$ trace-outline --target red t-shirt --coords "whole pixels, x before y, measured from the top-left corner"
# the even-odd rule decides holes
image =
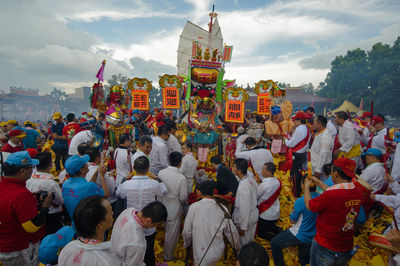
[[[38,208],[36,200],[34,196],[26,187],[25,181],[12,178],[7,178],[3,177],[0,183],[0,252],[10,252],[22,250],[28,248],[30,242],[34,243],[44,236],[41,230],[33,234],[28,233],[23,229],[22,224],[34,218],[38,213]],[[45,228],[43,225],[41,229]]]
[[[75,135],[81,131],[82,131],[82,128],[76,122],[73,122],[69,123],[65,126],[64,127],[62,133],[63,135],[67,136],[68,141],[68,145],[69,145],[72,139]]]
[[[353,239],[355,227],[355,222],[359,214],[359,211],[363,202],[363,191],[352,183],[342,183],[334,186],[325,191],[323,194],[309,201],[309,206],[311,211],[318,214],[316,222],[316,234],[315,239],[318,244],[333,251],[342,252],[349,252],[353,247]]]
[[[23,145],[17,145],[13,147],[13,146],[8,143],[5,145],[4,145],[1,151],[3,152],[14,153],[19,151],[23,151],[24,149]]]

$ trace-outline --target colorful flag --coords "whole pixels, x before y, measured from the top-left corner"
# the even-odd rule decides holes
[[[223,59],[224,62],[230,62],[231,60],[232,53],[233,47],[234,46],[224,46]]]
[[[360,105],[359,106],[359,110],[363,110],[364,106],[363,108],[363,98],[361,98]]]
[[[104,82],[103,75],[105,65],[106,61],[107,60],[103,60],[102,64],[96,75],[97,79],[103,82]]]

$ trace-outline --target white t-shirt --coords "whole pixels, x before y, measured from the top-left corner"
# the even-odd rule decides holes
[[[86,130],[78,133],[73,137],[70,143],[69,148],[68,154],[71,155],[78,155],[78,146],[83,143],[88,143],[92,142],[93,138],[93,134],[90,130]]]

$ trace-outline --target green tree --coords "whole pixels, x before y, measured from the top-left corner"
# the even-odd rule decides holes
[[[68,95],[63,91],[55,87],[54,86],[53,91],[51,91],[49,95],[54,101],[58,103],[62,103],[66,101],[68,97]]]
[[[156,108],[160,108],[162,105],[162,92],[160,88],[153,87],[149,94],[149,103],[150,109]]]
[[[55,86],[52,91],[49,94],[50,97],[56,105],[57,104],[60,108],[60,110],[63,114],[64,112],[66,107],[66,103],[68,96],[65,92],[60,89],[57,89]]]
[[[324,81],[320,83],[316,91],[318,95],[333,98],[333,108],[339,106],[344,100],[348,100],[358,105],[362,97],[365,103],[369,103],[372,98],[375,101],[374,112],[397,117],[400,117],[400,106],[396,100],[400,95],[400,38],[399,36],[392,46],[380,43],[373,45],[370,51],[366,51],[359,49],[348,51],[345,56],[338,56],[332,61],[330,71]]]
[[[315,89],[313,84],[311,83],[307,83],[309,84],[301,84],[300,86],[303,92],[307,94],[315,95],[315,93],[316,89]]]
[[[124,89],[128,88],[127,87],[128,79],[126,76],[122,76],[121,74],[111,75],[111,79],[108,79],[107,81],[109,85],[106,87],[110,88],[114,86],[119,85],[121,84]]]

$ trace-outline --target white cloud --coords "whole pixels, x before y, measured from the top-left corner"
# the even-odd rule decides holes
[[[70,89],[78,85],[91,84],[102,59],[107,58],[105,78],[112,74],[136,75],[134,73],[153,75],[152,70],[158,63],[161,67],[158,71],[172,71],[176,65],[179,36],[184,26],[183,20],[181,27],[155,32],[142,36],[134,43],[109,42],[87,32],[70,30],[67,25],[71,21],[96,23],[100,18],[104,24],[109,20],[119,20],[148,17],[159,18],[187,18],[206,29],[212,1],[183,0],[194,7],[189,13],[179,12],[179,5],[175,1],[158,7],[143,0],[89,0],[85,1],[75,0],[64,1],[44,0],[37,1],[3,0],[0,16],[0,32],[2,39],[0,46],[0,82],[4,89],[10,86],[23,86],[47,90],[54,85]],[[400,29],[399,17],[400,1],[358,0],[301,0],[299,1],[279,1],[256,9],[225,12],[217,7],[218,16],[225,42],[234,46],[232,62],[228,64],[226,78],[237,78],[239,84],[253,83],[266,78],[297,84],[308,82],[318,83],[323,80],[328,70],[330,61],[336,55],[357,47],[369,49],[372,44],[379,41],[392,44]],[[296,44],[282,52],[268,53],[268,46],[273,43]],[[371,28],[382,29],[380,33],[363,40],[360,33]],[[147,61],[134,60],[133,65],[130,59],[136,57]],[[309,49],[305,52],[301,47],[305,45]],[[302,67],[315,68],[319,69],[303,69]]]
[[[250,87],[260,80],[266,80],[271,79],[275,81],[290,83],[293,86],[298,86],[304,83],[310,83],[317,84],[325,78],[326,70],[307,69],[307,70],[300,68],[298,60],[292,60],[290,61],[275,62],[254,66],[247,66],[227,65],[226,70],[225,79],[236,79],[236,84],[246,87],[249,82]]]
[[[399,35],[400,23],[398,23],[382,29],[379,35],[363,40],[357,42],[345,43],[341,42],[336,44],[335,48],[324,50],[326,51],[320,51],[317,53],[301,60],[300,65],[304,68],[309,69],[307,68],[324,69],[329,69],[331,64],[335,57],[341,55],[345,55],[348,50],[352,50],[358,48],[366,50],[370,50],[375,43],[382,42],[382,43],[392,45]]]

